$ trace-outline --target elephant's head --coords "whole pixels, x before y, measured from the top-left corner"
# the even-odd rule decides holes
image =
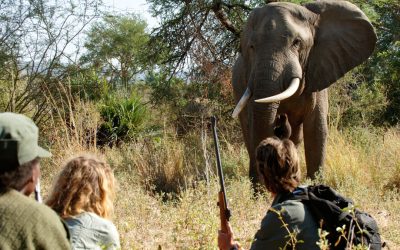
[[[265,130],[269,130],[268,135],[272,135],[272,127],[279,102],[283,100],[325,89],[347,72],[368,58],[374,48],[376,41],[376,36],[372,26],[365,14],[357,6],[345,1],[319,1],[302,6],[290,3],[276,2],[253,10],[243,30],[241,40],[241,58],[247,86],[245,93],[234,110],[233,116],[236,117],[248,102],[252,107],[253,116],[263,121],[254,121],[254,126],[263,126]],[[271,103],[267,105],[263,103]]]

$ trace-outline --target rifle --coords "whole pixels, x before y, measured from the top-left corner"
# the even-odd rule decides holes
[[[220,213],[221,231],[227,233],[225,232],[228,232],[227,226],[228,228],[228,223],[231,215],[230,211],[228,208],[225,190],[224,178],[223,177],[223,172],[220,159],[219,145],[216,127],[217,120],[215,116],[212,116],[211,119],[213,133],[216,156],[218,173],[220,184],[220,188],[221,188],[218,194],[218,201],[217,205],[219,206]]]

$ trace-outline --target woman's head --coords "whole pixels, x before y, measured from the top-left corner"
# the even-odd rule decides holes
[[[300,179],[300,165],[296,147],[291,140],[286,139],[282,140],[276,137],[271,137],[262,141],[257,148],[256,153],[257,167],[263,177],[265,185],[268,191],[276,194],[291,191],[299,185]]]
[[[52,191],[46,203],[56,211],[62,218],[67,218],[85,212],[92,212],[102,217],[107,218],[111,216],[113,208],[112,201],[114,197],[115,187],[115,181],[113,173],[111,169],[107,163],[91,155],[83,155],[74,158],[67,162],[57,178]]]

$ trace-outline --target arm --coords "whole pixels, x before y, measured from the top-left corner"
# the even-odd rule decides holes
[[[293,222],[290,216],[287,212],[282,210],[281,206],[276,206],[278,207],[271,208],[263,219],[261,223],[261,227],[257,232],[252,243],[251,248],[252,250],[273,249],[278,249],[283,248],[290,242],[289,231],[292,232],[291,226],[285,223],[292,224]],[[234,241],[234,236],[230,225],[228,222],[228,233],[224,233],[219,230],[218,241],[218,245],[221,250],[226,250],[243,249],[237,241]],[[278,211],[283,216],[279,219]],[[283,226],[284,222],[287,226]]]
[[[276,214],[272,212],[268,212],[262,221],[260,229],[257,232],[252,243],[251,248],[252,250],[263,249],[277,249],[282,248],[285,244],[285,236],[287,236],[287,232],[282,226],[282,222],[278,218]]]
[[[260,249],[286,249],[289,247],[296,246],[297,242],[298,244],[297,238],[299,231],[300,220],[298,208],[296,204],[289,203],[282,206],[280,204],[270,208],[266,215],[262,220],[260,229],[256,232],[255,238],[252,244],[251,249],[255,250]]]
[[[227,232],[222,232],[224,231],[219,230],[218,235],[218,245],[219,249],[224,250],[244,250],[237,241],[234,241],[234,237],[233,234],[232,229],[229,222],[226,224],[227,228]]]

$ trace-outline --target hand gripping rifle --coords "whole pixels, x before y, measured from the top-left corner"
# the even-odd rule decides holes
[[[226,197],[224,180],[223,176],[223,172],[220,159],[219,146],[218,138],[216,129],[216,125],[217,121],[215,116],[212,116],[211,119],[213,133],[215,149],[216,153],[217,165],[218,173],[220,184],[220,188],[221,188],[218,194],[218,201],[217,205],[218,205],[220,209],[220,213],[221,231],[227,233],[225,232],[228,232],[227,226],[228,228],[228,222],[231,215],[230,211],[228,208]]]

